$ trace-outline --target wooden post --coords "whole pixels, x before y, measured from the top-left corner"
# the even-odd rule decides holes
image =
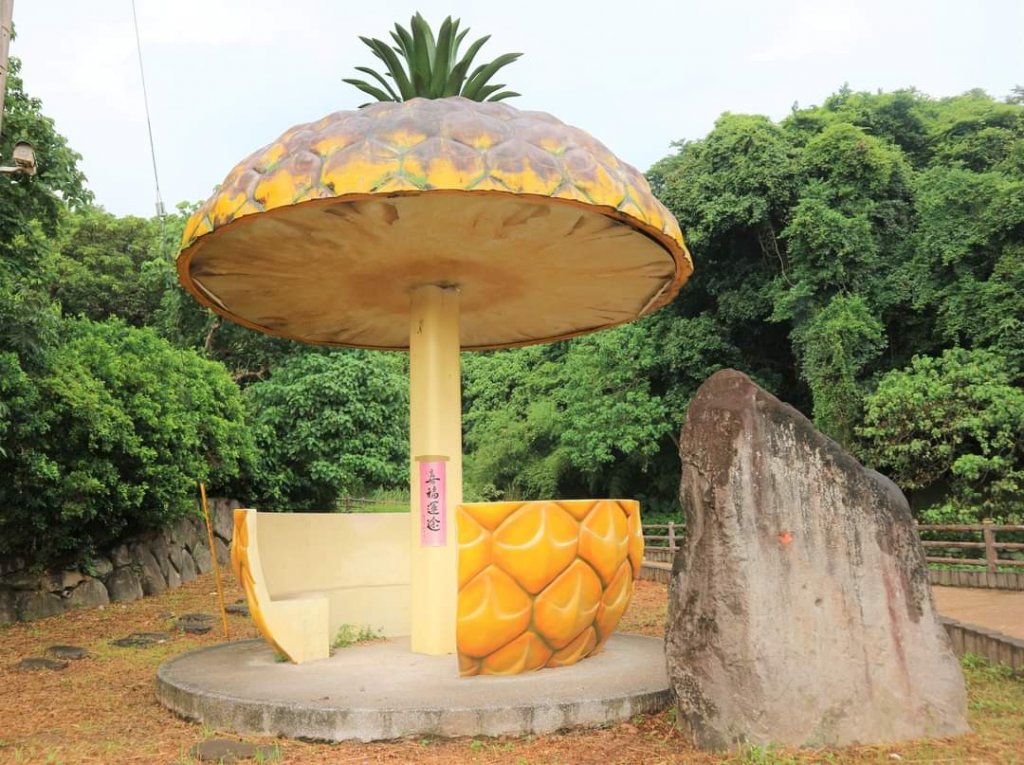
[[[202,506],[206,522],[211,556],[222,619],[225,640],[229,638],[229,633],[224,596],[221,581],[219,565],[215,543],[213,528],[207,504],[205,488],[205,484],[201,482],[200,487]]]
[[[997,569],[997,551],[995,547],[995,531],[990,527],[993,523],[991,519],[985,519],[983,522],[983,538],[985,545],[985,555],[988,573],[996,573]]]
[[[2,128],[3,105],[5,98],[8,67],[8,53],[11,34],[13,9],[13,0],[0,0],[0,128]]]
[[[675,535],[675,525],[673,521],[669,521],[668,526],[668,545],[670,550],[674,551],[678,548],[676,546]]]

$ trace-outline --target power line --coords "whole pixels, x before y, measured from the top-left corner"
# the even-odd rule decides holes
[[[147,128],[155,183],[156,197],[156,214],[162,220],[165,213],[164,204],[161,196],[152,130],[143,62],[142,51],[136,9],[135,0],[131,0],[132,9],[140,73],[142,86]]]

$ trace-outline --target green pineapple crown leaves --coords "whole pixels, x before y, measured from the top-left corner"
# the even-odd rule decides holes
[[[475,56],[491,36],[485,36],[472,43],[460,59],[459,48],[470,28],[459,31],[460,19],[446,18],[441,25],[436,39],[430,27],[419,12],[410,20],[410,31],[396,23],[391,35],[396,45],[390,46],[380,39],[359,37],[387,67],[386,77],[368,67],[354,67],[374,79],[381,87],[360,79],[342,79],[380,101],[405,101],[416,97],[439,98],[458,95],[475,101],[497,101],[521,95],[505,89],[505,84],[489,84],[490,80],[498,70],[519,58],[522,53],[505,53],[489,63],[478,66],[466,76]]]

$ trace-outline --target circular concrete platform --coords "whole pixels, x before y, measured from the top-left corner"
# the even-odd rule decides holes
[[[455,656],[433,657],[410,653],[408,638],[358,645],[338,650],[332,658],[301,665],[277,662],[271,649],[261,640],[238,641],[192,651],[163,663],[157,671],[157,696],[162,703],[180,715],[218,729],[312,740],[385,740],[411,735],[431,735],[444,737],[543,734],[566,728],[594,726],[624,721],[637,714],[660,711],[672,703],[661,639],[631,635],[613,635],[602,653],[570,666],[508,677],[486,676],[459,678]]]

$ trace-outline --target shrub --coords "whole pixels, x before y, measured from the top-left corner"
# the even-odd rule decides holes
[[[347,494],[360,496],[378,488],[401,488],[408,484],[408,385],[401,357],[377,352],[357,351],[311,352],[290,357],[267,380],[248,387],[246,396],[259,454],[259,464],[253,484],[259,503],[269,509],[328,511],[336,509],[338,498]]]
[[[12,353],[0,358],[0,388],[5,396],[0,417],[0,554],[27,555],[38,563],[48,563],[62,557],[87,554],[131,533],[160,526],[195,511],[196,482],[205,480],[213,491],[230,491],[253,459],[252,439],[244,424],[244,410],[239,391],[222,365],[204,359],[194,351],[176,349],[151,330],[131,328],[119,320],[97,323],[82,319],[62,322],[59,341],[50,349],[38,374],[27,376]]]
[[[1006,359],[991,351],[955,348],[945,351],[941,357],[916,356],[908,369],[891,371],[882,378],[875,392],[866,399],[865,425],[858,431],[866,440],[865,456],[871,464],[889,475],[904,489],[925,490],[944,485],[948,487],[946,502],[940,505],[942,517],[975,522],[987,517],[1009,521],[1020,518],[1024,497],[1024,392],[1014,384]]]

